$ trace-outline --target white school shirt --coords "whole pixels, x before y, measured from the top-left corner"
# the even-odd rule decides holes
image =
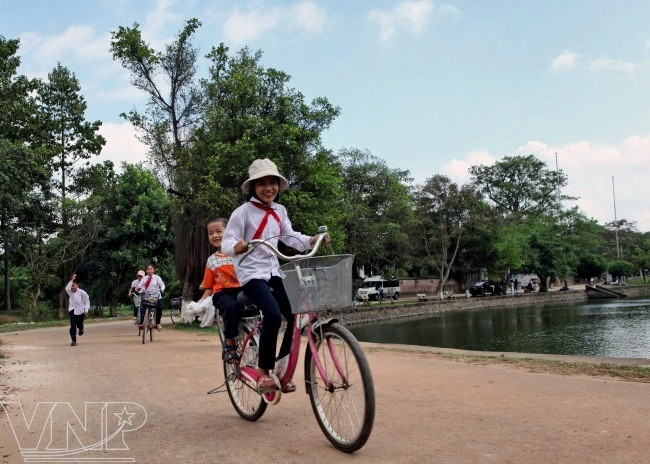
[[[235,209],[228,222],[222,241],[221,252],[226,255],[233,257],[233,262],[239,282],[243,285],[253,279],[262,279],[267,281],[273,276],[281,276],[278,258],[272,251],[262,245],[258,247],[240,263],[245,254],[235,255],[234,246],[241,239],[247,242],[251,240],[267,212],[251,204],[251,202],[262,203],[255,198]],[[311,237],[300,233],[293,230],[285,207],[274,202],[271,206],[279,217],[281,221],[281,226],[272,215],[268,217],[266,226],[259,238],[267,241],[277,247],[279,240],[291,247],[301,251],[311,249]]]
[[[156,298],[160,298],[161,294],[164,290],[165,286],[161,278],[158,275],[154,274],[151,277],[151,283],[147,286],[147,282],[150,276],[146,275],[140,280],[139,286],[135,289],[141,289],[138,291],[142,292],[142,297]]]
[[[74,311],[74,315],[80,315],[84,313],[89,310],[90,306],[89,297],[87,293],[83,290],[79,288],[73,292],[72,287],[73,282],[72,280],[66,285],[65,290],[69,297],[69,307],[68,311]]]

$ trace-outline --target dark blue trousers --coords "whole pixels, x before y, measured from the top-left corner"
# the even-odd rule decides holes
[[[236,300],[237,294],[241,289],[238,288],[234,289],[225,289],[212,295],[212,301],[214,306],[222,317],[224,322],[224,338],[229,339],[236,338],[238,334],[238,326],[243,305]]]
[[[290,353],[294,320],[289,302],[281,278],[274,275],[268,282],[261,279],[254,279],[248,282],[242,287],[245,295],[262,310],[263,318],[263,323],[260,333],[259,360],[258,367],[271,371],[275,365],[278,333],[282,322],[282,315],[287,319],[287,329],[284,335],[279,354],[278,359]]]
[[[73,342],[76,342],[76,338],[77,330],[75,329],[83,330],[84,324],[85,314],[83,313],[79,315],[75,315],[73,311],[69,311],[70,325],[69,333]]]

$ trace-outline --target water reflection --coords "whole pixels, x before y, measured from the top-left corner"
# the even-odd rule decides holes
[[[351,330],[359,340],[373,342],[407,344],[476,350],[581,355],[641,358],[650,358],[650,299],[621,299],[602,302],[480,310],[437,314],[424,319],[402,321],[357,327]]]

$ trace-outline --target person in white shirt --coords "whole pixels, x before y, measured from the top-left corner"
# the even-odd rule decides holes
[[[233,261],[238,279],[247,298],[257,305],[263,313],[263,324],[260,331],[258,373],[258,388],[261,392],[275,389],[275,383],[268,373],[275,368],[277,340],[283,314],[288,322],[277,360],[289,355],[294,321],[292,314],[290,304],[283,285],[278,260],[275,254],[265,247],[259,247],[242,261],[243,254],[248,250],[247,243],[253,239],[263,239],[277,247],[279,240],[291,247],[301,250],[311,249],[317,238],[305,235],[293,230],[285,207],[275,202],[280,192],[288,188],[288,180],[280,175],[275,164],[270,159],[255,159],[249,168],[249,178],[242,185],[242,191],[248,195],[248,201],[239,207],[233,212],[227,225],[221,245],[223,254],[234,257]],[[280,386],[285,393],[296,391],[296,386],[290,381]]]
[[[80,337],[84,334],[84,322],[85,316],[88,312],[90,305],[89,296],[84,290],[80,289],[76,280],[76,274],[73,274],[65,289],[69,299],[69,309],[70,327],[69,331],[71,339],[71,346],[76,346],[77,342],[76,340],[77,330]]]
[[[146,276],[141,279],[140,283],[136,289],[137,293],[141,293],[141,299],[155,299],[156,303],[156,323],[158,332],[162,330],[161,322],[162,312],[162,294],[165,289],[165,284],[159,276],[155,274],[154,266],[150,263],[146,268]],[[141,324],[142,324],[142,321],[137,321]]]
[[[145,272],[143,270],[139,270],[136,275],[136,279],[132,281],[128,294],[129,297],[133,297],[133,302],[134,308],[133,319],[137,322],[138,310],[140,306],[140,300],[141,300],[140,296],[136,291],[136,289],[140,283],[141,279],[145,276]]]

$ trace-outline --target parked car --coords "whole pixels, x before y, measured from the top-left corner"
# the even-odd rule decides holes
[[[385,279],[379,276],[365,278],[361,287],[357,291],[355,298],[358,301],[362,301],[383,300],[383,298],[390,298],[397,300],[399,297],[401,289],[399,281],[393,278]]]
[[[472,296],[487,296],[492,295],[496,293],[496,283],[489,281],[479,281],[469,288],[469,291]]]

